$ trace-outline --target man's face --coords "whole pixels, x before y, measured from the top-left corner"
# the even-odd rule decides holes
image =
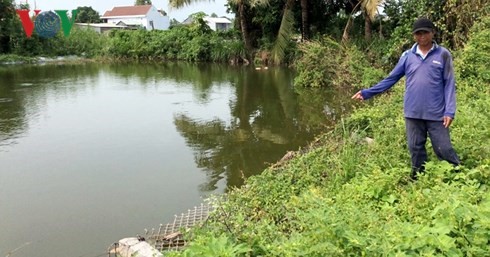
[[[434,36],[434,32],[423,31],[422,29],[422,31],[418,31],[414,33],[413,33],[415,41],[422,47],[432,45],[432,41]]]

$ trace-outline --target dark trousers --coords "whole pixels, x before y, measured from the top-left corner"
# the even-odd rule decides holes
[[[416,173],[424,171],[424,165],[427,160],[427,154],[425,146],[427,139],[427,135],[430,137],[433,149],[435,153],[440,160],[445,160],[454,165],[459,165],[460,161],[452,146],[449,133],[449,129],[445,128],[442,121],[434,121],[417,119],[405,118],[408,147],[411,155],[412,171],[412,177],[416,178]]]

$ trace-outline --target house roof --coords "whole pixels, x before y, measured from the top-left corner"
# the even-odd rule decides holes
[[[216,23],[220,23],[231,24],[231,21],[229,19],[225,18],[217,18],[209,17],[205,17],[204,20],[210,22]]]
[[[152,7],[152,5],[139,5],[137,6],[127,6],[115,7],[110,11],[106,11],[102,17],[103,18],[110,17],[131,16],[135,16],[146,15]]]
[[[229,19],[225,18],[204,17],[203,20],[207,22],[219,23],[223,23],[230,24],[232,23]],[[194,17],[190,16],[189,17],[185,19],[182,23],[183,24],[191,24],[193,22],[193,18]]]

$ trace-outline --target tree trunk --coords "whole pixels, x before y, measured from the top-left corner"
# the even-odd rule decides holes
[[[300,3],[301,3],[302,15],[302,40],[304,41],[309,39],[310,37],[310,30],[308,14],[309,9],[308,6],[308,0],[301,0]]]
[[[372,37],[372,24],[371,20],[369,16],[366,12],[363,12],[363,13],[365,20],[365,39],[366,41],[370,41]]]
[[[357,2],[357,3],[353,8],[351,13],[349,16],[348,21],[344,29],[343,35],[342,38],[342,43],[347,43],[349,40],[349,32],[353,24],[353,15],[360,5],[361,5],[362,1],[363,0],[361,0]],[[352,5],[355,3],[350,1],[348,2]]]
[[[238,5],[240,24],[242,37],[245,45],[246,54],[249,62],[253,61],[251,58],[253,52],[253,48],[250,36],[247,22],[245,12],[245,6],[241,0]]]
[[[347,23],[345,28],[344,29],[344,30],[342,38],[342,43],[345,43],[349,41],[349,33],[350,29],[352,26],[353,20],[352,22],[352,17],[350,16]]]
[[[379,37],[380,39],[384,39],[383,30],[383,21],[381,18],[380,22],[379,33]]]

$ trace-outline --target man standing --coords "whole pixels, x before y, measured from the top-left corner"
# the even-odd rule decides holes
[[[389,89],[406,75],[406,87],[404,99],[404,112],[408,145],[411,156],[412,169],[411,178],[416,180],[417,174],[424,171],[424,165],[427,160],[427,154],[425,146],[428,134],[431,140],[434,151],[439,159],[445,160],[454,165],[458,165],[460,161],[452,146],[449,133],[449,128],[455,116],[456,106],[455,80],[451,54],[447,49],[437,44],[433,39],[435,32],[434,24],[429,19],[419,18],[413,25],[412,33],[416,42],[411,49],[404,52],[396,66],[386,78],[371,88],[362,90],[353,95],[351,99],[366,100]]]

